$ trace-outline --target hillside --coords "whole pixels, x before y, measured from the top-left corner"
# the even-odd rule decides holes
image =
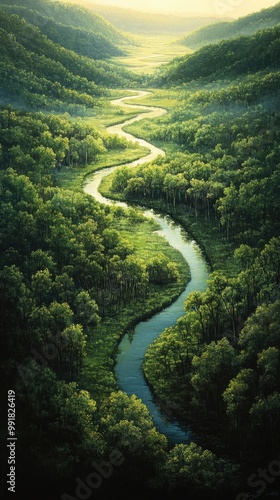
[[[216,80],[223,78],[232,78],[262,70],[275,69],[279,68],[280,64],[279,53],[279,45],[280,27],[273,27],[275,28],[260,31],[252,36],[241,36],[235,39],[221,42],[214,45],[208,45],[189,55],[176,59],[161,69],[155,79],[156,82],[163,85],[168,84],[180,84],[192,81],[205,79]]]
[[[224,40],[235,38],[241,35],[252,35],[258,31],[264,29],[276,26],[280,23],[280,3],[270,8],[264,9],[260,11],[238,19],[234,21],[225,21],[205,26],[189,34],[181,39],[180,42],[192,49],[197,49],[207,44],[214,43]]]
[[[37,12],[45,17],[54,19],[56,22],[74,28],[81,29],[92,32],[96,35],[103,36],[114,45],[121,44],[131,43],[131,40],[99,15],[77,5],[66,4],[58,1],[46,0],[0,0],[0,5],[14,6],[23,7]],[[46,23],[50,21],[47,18]]]
[[[126,86],[135,84],[135,79],[130,73],[110,63],[89,59],[73,52],[60,45],[54,43],[41,33],[38,28],[27,23],[17,15],[8,15],[0,10],[0,34],[2,55],[0,65],[0,97],[2,103],[15,102],[19,105],[34,108],[40,108],[82,114],[89,108],[93,108],[97,103],[97,97],[104,93],[101,87]]]
[[[54,19],[44,16],[35,11],[23,7],[15,6],[7,6],[3,5],[3,10],[10,14],[16,14],[23,18],[28,23],[38,27],[42,34],[46,35],[49,39],[58,44],[62,45],[66,48],[84,56],[94,59],[103,59],[117,56],[124,55],[124,51],[119,48],[115,45],[104,35],[100,33],[72,27],[54,21]]]
[[[116,7],[98,4],[99,3],[93,4],[84,0],[81,3],[88,9],[99,14],[109,21],[115,26],[121,30],[131,32],[140,35],[170,35],[177,36],[184,33],[190,32],[208,24],[216,22],[219,17],[199,16],[181,16],[161,14],[151,15],[151,13]]]

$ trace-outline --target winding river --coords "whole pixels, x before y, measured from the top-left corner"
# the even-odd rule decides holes
[[[165,308],[148,320],[140,322],[135,328],[132,340],[126,333],[119,345],[119,351],[115,368],[115,372],[120,389],[130,395],[134,394],[142,400],[149,410],[153,418],[155,425],[160,432],[165,434],[171,444],[182,443],[188,443],[195,438],[190,428],[185,426],[172,415],[172,411],[166,409],[156,401],[144,377],[142,365],[146,350],[164,329],[175,324],[178,318],[184,314],[184,303],[191,290],[204,291],[207,285],[208,273],[208,268],[202,252],[198,246],[179,225],[175,223],[170,217],[154,213],[154,211],[143,209],[143,213],[147,216],[154,219],[159,225],[161,229],[159,233],[166,238],[170,245],[180,251],[190,267],[191,279],[181,294],[173,304]],[[113,105],[142,110],[142,112],[135,117],[120,124],[108,127],[108,132],[124,137],[149,149],[149,154],[138,160],[127,164],[130,168],[153,160],[159,155],[165,155],[164,151],[145,141],[125,132],[123,128],[128,125],[145,118],[153,119],[162,115],[167,112],[162,108],[130,104],[123,101],[137,99],[150,93],[145,91],[136,91],[135,95],[111,101]],[[103,178],[119,167],[115,166],[100,171],[90,177],[84,188],[85,192],[93,196],[101,203],[109,205],[116,204],[123,207],[128,207],[125,202],[114,202],[102,196],[98,190],[100,184]],[[143,114],[143,110],[149,110]]]

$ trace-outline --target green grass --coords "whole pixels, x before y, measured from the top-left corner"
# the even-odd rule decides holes
[[[194,239],[201,247],[213,271],[221,271],[228,276],[234,276],[238,271],[237,263],[233,255],[235,248],[234,244],[226,241],[216,222],[212,219],[206,220],[204,216],[196,215],[194,210],[182,205],[175,207],[163,201],[156,200],[154,201],[148,199],[143,201],[143,197],[141,200],[137,199],[130,201],[132,202],[147,206],[149,208],[153,208],[163,213],[167,213],[175,220],[181,224],[184,228]],[[121,200],[126,201],[124,194],[111,191],[111,184],[114,174],[112,173],[103,179],[99,189],[103,196],[116,200]]]
[[[94,127],[99,128],[105,130],[106,127],[122,123],[126,120],[136,117],[139,113],[139,110],[136,108],[133,112],[133,108],[128,108],[110,105],[102,108],[98,116],[94,117],[87,117],[83,118],[83,122],[84,122]],[[114,97],[111,99],[122,97],[122,93],[119,97]],[[143,113],[148,112],[147,110],[143,110]]]
[[[153,73],[163,64],[167,63],[176,57],[184,55],[191,52],[191,50],[185,46],[178,43],[174,37],[160,36],[137,36],[138,45],[132,46],[126,48],[127,55],[113,58],[113,60],[123,66],[137,74],[144,74],[149,75]]]
[[[56,184],[60,187],[66,189],[82,191],[82,188],[85,178],[98,170],[117,165],[121,165],[138,159],[146,155],[150,151],[146,148],[135,145],[123,150],[115,150],[101,154],[94,164],[90,164],[85,166],[65,167],[55,174]]]
[[[158,89],[146,87],[145,90],[152,93],[146,96],[140,97],[134,102],[140,105],[155,106],[162,107],[168,110],[172,110],[175,108],[180,106],[180,100],[184,97],[185,93],[183,89],[176,89],[172,88],[167,90],[165,89]],[[129,99],[127,102],[129,103]]]
[[[118,221],[111,225],[120,232],[134,247],[135,255],[146,262],[153,256],[159,253],[165,253],[171,260],[177,264],[180,275],[180,283],[185,284],[190,277],[188,265],[180,253],[168,244],[165,238],[157,233],[160,228],[153,219],[146,220],[146,217],[141,216],[142,212],[131,207],[132,212],[138,213],[137,217],[131,221],[126,219],[116,220]],[[173,285],[169,285],[168,288],[173,288]],[[137,222],[138,219],[143,221]],[[176,284],[174,288],[178,288]]]
[[[170,110],[180,106],[180,100],[183,96],[185,92],[174,89],[170,90],[148,89],[146,90],[152,93],[140,98],[135,101],[139,105],[152,106],[161,107],[165,109]],[[151,141],[150,135],[152,134],[156,123],[164,123],[166,119],[166,114],[154,120],[146,119],[144,118],[140,121],[124,127],[125,132],[132,134],[138,138],[142,138],[148,141]],[[180,148],[172,142],[166,142],[152,138],[152,143],[163,150],[167,153],[176,153]],[[125,102],[129,103],[129,99]]]
[[[175,143],[171,142],[167,142],[162,140],[153,139],[152,140],[150,136],[153,130],[154,125],[151,121],[147,119],[142,120],[134,123],[123,128],[124,131],[129,133],[140,139],[144,139],[149,142],[152,142],[156,146],[161,149],[165,151],[165,153],[170,154],[180,151],[180,148]],[[161,117],[157,120],[165,119]]]

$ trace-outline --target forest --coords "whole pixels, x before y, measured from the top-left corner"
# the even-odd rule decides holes
[[[118,60],[142,51],[140,37],[120,30],[86,7],[48,0],[0,0],[1,71],[0,76],[0,266],[1,375],[3,398],[1,405],[1,471],[1,491],[3,498],[57,500],[135,498],[241,500],[280,495],[280,246],[279,189],[280,179],[279,4],[235,21],[209,24],[179,40],[187,54],[175,57],[149,74],[134,72]],[[166,215],[182,227],[201,248],[210,270],[205,291],[192,290],[185,301],[183,314],[151,343],[143,359],[143,374],[165,416],[175,418],[184,426],[191,426],[195,439],[173,445],[155,424],[152,414],[136,394],[130,395],[120,389],[114,372],[120,342],[126,333],[132,343],[136,326],[175,301],[191,279],[190,267],[180,252],[165,241],[155,220],[144,217],[143,206]],[[134,89],[148,90],[134,104],[167,109],[167,113],[155,119],[137,119],[138,109],[118,108],[110,100],[133,95]],[[7,433],[14,430],[14,419],[7,420],[7,396],[10,409],[16,401],[16,489],[8,491]],[[132,168],[127,164],[147,155],[147,148],[105,128],[132,118],[125,131],[162,149],[166,153]],[[101,181],[100,193],[110,199],[127,202],[127,209],[117,204],[101,204],[83,190],[93,172],[118,165],[117,169]]]

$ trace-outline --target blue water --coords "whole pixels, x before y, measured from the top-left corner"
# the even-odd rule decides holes
[[[184,315],[184,302],[191,291],[204,291],[207,285],[208,273],[207,265],[201,251],[194,241],[188,240],[187,235],[179,225],[175,225],[173,221],[167,217],[156,215],[154,217],[160,225],[162,229],[161,233],[173,247],[180,251],[189,265],[191,274],[191,279],[183,292],[174,303],[161,311],[148,320],[140,322],[136,327],[132,338],[126,334],[119,345],[119,352],[115,368],[115,372],[120,389],[130,395],[134,394],[139,397],[149,410],[153,418],[155,425],[160,432],[166,435],[172,444],[181,443],[189,443],[194,437],[190,428],[185,427],[169,414],[167,415],[155,402],[152,392],[147,384],[143,373],[142,364],[145,353],[150,344],[157,338],[164,329],[175,324],[178,318]]]

